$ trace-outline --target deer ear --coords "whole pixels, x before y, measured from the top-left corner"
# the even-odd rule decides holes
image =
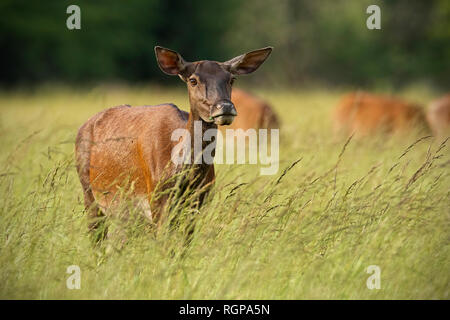
[[[233,74],[238,75],[246,74],[250,73],[254,71],[265,61],[272,51],[273,47],[264,48],[252,51],[236,57],[228,61],[222,64]]]
[[[189,63],[185,62],[181,55],[175,51],[165,48],[159,46],[155,46],[155,53],[158,64],[161,70],[165,73],[171,75],[183,75],[185,72]]]

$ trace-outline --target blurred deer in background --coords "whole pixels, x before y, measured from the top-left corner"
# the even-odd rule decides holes
[[[365,136],[379,132],[393,133],[396,132],[404,132],[416,128],[427,128],[424,112],[418,105],[412,104],[393,97],[372,94],[358,91],[343,96],[334,111],[332,116],[335,132],[350,134],[354,133],[358,136]]]
[[[450,136],[450,94],[447,95],[435,100],[430,103],[427,112],[427,119],[430,126],[433,132],[433,134],[439,138],[444,138]]]
[[[265,101],[243,90],[234,87],[232,91],[231,99],[237,111],[237,115],[234,120],[233,123],[226,127],[220,126],[218,127],[223,131],[230,129],[241,129],[246,130],[251,128],[256,130],[261,129],[274,129],[279,128],[279,121],[277,116],[271,106]]]
[[[231,99],[232,83],[235,76],[252,73],[265,61],[272,51],[271,47],[256,50],[236,57],[224,63],[205,60],[194,62],[186,62],[178,52],[160,47],[155,47],[157,62],[163,72],[170,75],[178,75],[187,85],[190,104],[190,113],[182,111],[172,104],[132,107],[127,105],[110,108],[95,115],[82,125],[77,135],[75,149],[77,169],[84,194],[85,206],[89,213],[90,229],[96,229],[98,225],[96,218],[104,215],[106,210],[117,205],[119,190],[126,184],[130,185],[131,196],[144,211],[146,216],[153,221],[159,220],[167,198],[163,196],[156,201],[151,200],[156,187],[160,186],[187,166],[194,171],[192,176],[195,180],[194,184],[189,184],[192,188],[206,191],[202,193],[196,205],[200,206],[207,189],[213,182],[215,177],[213,164],[202,163],[179,166],[171,161],[172,149],[181,142],[189,146],[191,159],[198,156],[193,149],[194,140],[202,142],[202,153],[206,145],[202,138],[205,131],[209,129],[217,130],[217,125],[230,125],[237,114]],[[185,129],[187,134],[178,141],[171,141],[171,134],[178,129]],[[201,132],[194,131],[195,123],[201,123]]]

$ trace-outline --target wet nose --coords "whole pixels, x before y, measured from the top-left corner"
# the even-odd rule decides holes
[[[237,116],[237,112],[233,103],[229,100],[221,100],[215,104],[215,107],[212,116],[227,115]]]

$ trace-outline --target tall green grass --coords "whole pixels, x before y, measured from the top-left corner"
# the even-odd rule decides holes
[[[75,91],[62,88],[44,88],[37,93],[21,92],[3,93],[0,97],[0,255],[0,298],[63,299],[414,299],[448,299],[450,266],[449,245],[450,186],[448,141],[438,141],[424,133],[412,134],[389,138],[381,136],[362,140],[332,137],[329,113],[342,92],[319,90],[299,91],[259,91],[260,95],[272,103],[282,120],[280,143],[280,170],[275,176],[260,176],[258,165],[216,165],[216,184],[199,213],[185,207],[177,207],[177,215],[189,216],[195,213],[196,229],[188,247],[184,228],[171,229],[169,223],[156,230],[140,219],[109,219],[110,228],[126,233],[126,243],[119,237],[112,237],[95,246],[88,234],[81,189],[74,165],[73,144],[78,127],[90,116],[104,108],[125,103],[136,105],[172,102],[187,109],[186,92],[153,87],[132,89],[100,87],[90,91]],[[66,288],[67,268],[70,264],[81,267],[81,290],[70,290]],[[370,264],[381,268],[381,289],[368,290],[366,284]],[[426,89],[422,94],[403,92],[404,97],[425,102],[433,97]]]

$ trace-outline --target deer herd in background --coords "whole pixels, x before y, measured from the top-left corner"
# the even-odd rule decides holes
[[[431,102],[426,110],[418,104],[411,103],[395,97],[375,94],[358,91],[343,96],[334,110],[332,116],[335,132],[341,132],[349,134],[354,133],[358,136],[367,136],[378,132],[393,133],[406,132],[410,130],[427,131],[431,130],[434,135],[439,138],[445,138],[450,132],[450,93],[444,96]]]
[[[367,136],[380,132],[389,133],[406,132],[412,130],[431,131],[435,137],[444,138],[450,134],[450,93],[430,102],[426,110],[419,105],[391,96],[375,94],[362,91],[356,91],[344,95],[332,111],[333,130],[337,134],[355,134],[360,137]],[[240,128],[246,130],[250,128],[258,129],[265,128],[279,128],[279,121],[272,107],[266,102],[240,89],[233,89],[232,100],[239,114],[230,127],[234,129]]]

